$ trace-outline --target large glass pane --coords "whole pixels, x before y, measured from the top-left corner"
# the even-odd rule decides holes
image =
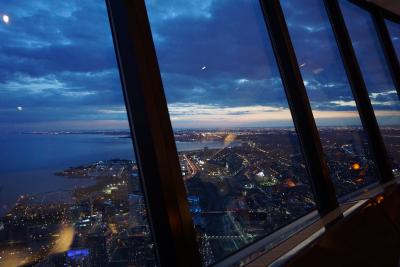
[[[361,125],[361,122],[340,56],[339,52],[323,1],[317,0],[306,0],[302,1],[288,0],[282,0],[281,2],[297,57],[318,128],[330,171],[336,190],[337,195],[341,196],[354,191],[378,179],[374,162],[370,154],[366,136]]]
[[[224,1],[171,1],[150,0],[146,1],[167,98],[189,202],[204,264],[209,264],[276,230],[310,211],[315,206],[311,193],[306,170],[278,71],[259,4],[255,1],[238,0]]]
[[[400,24],[398,23],[393,22],[389,20],[385,20],[389,33],[391,36],[392,42],[397,54],[397,56],[400,62]]]
[[[0,5],[1,20],[0,25],[0,260],[0,266],[155,266],[151,237],[146,218],[146,211],[131,142],[123,98],[121,91],[106,9],[103,1],[32,1],[23,0],[19,1],[3,1]]]
[[[395,176],[399,176],[400,160],[400,110],[399,99],[384,57],[383,51],[380,45],[378,36],[375,30],[371,16],[368,12],[353,4],[348,1],[342,0],[340,2],[345,20],[356,54],[369,94],[386,146],[392,160],[392,165]]]

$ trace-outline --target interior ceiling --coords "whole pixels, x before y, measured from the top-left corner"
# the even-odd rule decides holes
[[[366,1],[374,3],[376,4],[394,13],[395,13],[400,16],[400,0],[368,0]]]

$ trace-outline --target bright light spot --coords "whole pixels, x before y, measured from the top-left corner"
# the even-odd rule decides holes
[[[360,170],[361,167],[359,163],[355,163],[352,165],[352,169],[356,171],[359,170]]]
[[[261,177],[265,177],[265,175],[263,171],[262,171],[258,173],[257,172],[257,176]]]
[[[376,200],[379,205],[382,201],[383,203],[384,197],[385,196],[379,195],[381,196],[377,196],[376,199]]]
[[[227,135],[224,140],[224,144],[227,145],[228,145],[234,141],[236,141],[234,140],[238,137],[234,134],[231,133]]]
[[[299,66],[301,68],[307,65],[305,64],[307,63],[304,63]]]
[[[9,24],[10,20],[9,16],[8,15],[4,15],[3,14],[2,19],[5,24]]]
[[[204,67],[203,65],[201,69],[204,70],[208,67],[204,65]]]
[[[22,111],[24,109],[20,106],[18,106],[17,109],[18,111]]]
[[[296,184],[292,179],[288,178],[285,183],[287,187],[291,188],[296,187]]]
[[[304,85],[307,86],[309,85],[309,81],[305,80],[304,81]]]
[[[70,249],[71,246],[74,238],[75,231],[73,227],[71,226],[63,226],[58,234],[54,236],[57,237],[53,241],[54,246],[50,249],[50,254],[56,254],[65,252]]]
[[[247,79],[241,79],[237,80],[237,83],[240,84],[244,84],[249,82],[249,80]]]

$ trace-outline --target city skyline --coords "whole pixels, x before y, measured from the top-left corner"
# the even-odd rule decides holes
[[[79,263],[83,266],[104,266],[113,262],[135,263],[139,266],[154,266],[154,259],[143,194],[141,190],[139,166],[129,155],[132,151],[125,131],[108,133],[89,131],[80,135],[69,133],[40,133],[14,136],[22,142],[28,142],[34,147],[52,147],[65,152],[58,154],[45,153],[51,159],[39,161],[54,167],[52,183],[61,183],[63,179],[73,181],[76,186],[51,189],[46,185],[35,192],[22,186],[22,193],[16,194],[3,204],[3,216],[0,220],[0,241],[5,245],[0,265],[17,265],[9,262]],[[184,130],[175,132],[181,173],[186,188],[188,204],[198,239],[199,249],[204,265],[208,265],[275,231],[281,227],[301,217],[316,208],[305,163],[294,130],[277,128],[273,129],[238,129],[234,132],[213,130]],[[368,144],[360,128],[349,127],[321,130],[321,140],[325,150],[327,162],[338,197],[350,197],[377,180],[375,163],[367,148]],[[400,129],[385,129],[387,136],[393,139],[398,138]],[[16,240],[22,241],[22,245],[17,249],[7,246]],[[8,190],[13,185],[2,182],[1,188]],[[394,160],[394,173],[398,175],[398,162]],[[70,155],[81,155],[73,162]],[[393,151],[397,159],[398,150],[392,145]],[[36,148],[25,153],[35,154]],[[62,165],[54,164],[59,160],[64,161]],[[73,146],[76,150],[65,149]],[[12,158],[13,151],[7,154]],[[110,154],[110,146],[114,153]]]
[[[347,25],[360,63],[347,66],[360,66],[379,126],[366,123],[372,113],[363,112],[364,130],[352,92],[340,55],[322,0],[280,0],[318,132],[314,131],[311,117],[296,116],[295,128],[259,1],[197,0],[148,0],[132,6],[139,15],[141,4],[146,5],[172,127],[173,140],[164,140],[162,135],[169,124],[166,116],[156,117],[154,112],[165,112],[157,107],[135,111],[150,110],[151,115],[134,113],[134,122],[130,124],[124,101],[105,2],[72,0],[62,2],[21,0],[4,2],[0,8],[0,140],[1,146],[0,161],[0,266],[154,266],[168,264],[184,252],[188,261],[208,266],[227,258],[254,243],[255,249],[249,254],[245,250],[230,259],[241,265],[263,251],[271,249],[336,207],[353,201],[389,177],[400,177],[400,107],[397,94],[367,12],[355,6],[343,6],[344,16],[353,18]],[[400,31],[393,31],[392,40],[399,47]],[[388,151],[378,149],[382,144],[379,130]],[[143,101],[150,104],[151,95],[145,94]],[[304,101],[305,108],[296,109],[306,113],[308,102]],[[170,243],[178,245],[168,251]],[[359,104],[368,102],[362,96]],[[146,30],[140,22],[138,30]],[[298,88],[286,88],[292,93]],[[130,125],[136,128],[132,135]]]

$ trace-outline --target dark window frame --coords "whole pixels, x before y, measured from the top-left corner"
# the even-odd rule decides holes
[[[372,154],[375,160],[380,177],[379,181],[383,184],[394,179],[391,164],[389,158],[380,130],[371,102],[365,82],[349,35],[339,3],[339,0],[324,0],[325,5],[328,15],[342,59],[348,78],[364,129],[367,135]]]
[[[180,170],[179,162],[156,54],[146,9],[145,0],[106,0],[118,63],[131,132],[147,205],[158,264],[162,266],[202,266],[192,219],[189,211],[184,184]],[[308,170],[319,214],[322,216],[338,207],[338,202],[324,157],[321,143],[289,34],[279,0],[259,0],[280,71],[287,98]],[[363,125],[369,139],[374,157],[377,162],[381,184],[394,179],[387,154],[363,79],[337,0],[320,0],[325,2],[340,50],[350,49],[350,60],[345,58],[347,54],[342,52],[342,60],[347,72]],[[380,20],[384,18],[400,23],[400,17],[376,6],[362,4],[368,10],[372,8]],[[377,27],[378,35],[383,32],[382,27]],[[348,0],[360,4],[360,0]],[[398,60],[396,65],[400,69]]]
[[[394,13],[371,2],[367,2],[364,0],[346,0],[348,1],[354,4],[355,4],[361,8],[364,9],[369,12],[379,12],[385,20],[386,19],[390,20],[396,23],[400,23],[400,15],[398,15]]]
[[[389,20],[400,25],[400,17],[393,13],[375,4],[369,2],[365,2],[360,0],[348,0],[352,3],[365,10],[371,16],[378,36],[379,42],[384,54],[385,59],[389,69],[391,76],[393,82],[399,98],[400,100],[400,63],[397,55],[389,32],[386,24],[385,19]]]
[[[181,174],[180,166],[160,73],[144,0],[106,0],[113,37],[130,128],[139,171],[147,206],[149,222],[155,247],[156,260],[160,266],[189,266],[198,267],[202,266],[191,215],[189,211],[184,184]]]
[[[279,0],[260,0],[261,5],[277,63],[293,119],[309,175],[312,189],[319,213],[323,216],[332,210],[338,207],[335,191],[323,150],[320,138],[310,104],[293,46],[291,40],[281,5]]]

